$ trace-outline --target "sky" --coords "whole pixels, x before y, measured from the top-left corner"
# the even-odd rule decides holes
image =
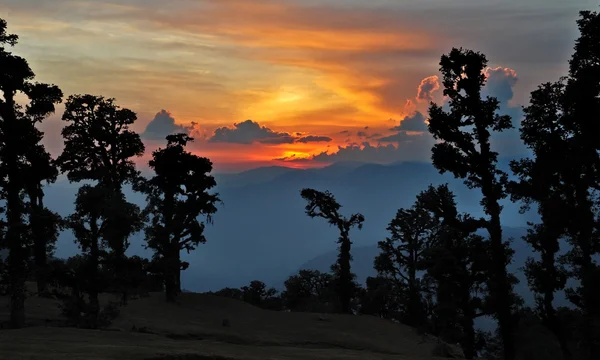
[[[164,136],[174,132],[188,132],[197,140],[189,147],[194,153],[211,158],[217,171],[228,172],[272,164],[300,168],[323,166],[336,161],[360,161],[384,163],[406,160],[428,160],[433,141],[426,132],[426,117],[429,101],[443,102],[439,76],[439,59],[456,46],[483,52],[489,60],[487,92],[503,101],[502,110],[512,115],[517,126],[520,119],[520,106],[527,103],[529,93],[539,84],[564,76],[577,32],[576,21],[579,10],[598,10],[599,0],[284,0],[78,0],[1,0],[0,17],[8,21],[9,31],[21,36],[14,53],[27,58],[39,81],[58,84],[66,95],[87,93],[115,98],[118,105],[134,110],[139,118],[133,129],[142,134],[148,150],[141,163],[147,162],[150,152],[165,143]],[[63,149],[60,135],[62,107],[41,126],[46,133],[45,144],[55,156]],[[518,131],[498,140],[498,145],[510,151],[518,139]]]

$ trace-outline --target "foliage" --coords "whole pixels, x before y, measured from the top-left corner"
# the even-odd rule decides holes
[[[45,153],[40,143],[43,135],[34,125],[40,122],[55,111],[55,104],[60,103],[63,95],[57,86],[34,82],[35,75],[26,60],[9,52],[5,46],[15,46],[19,36],[6,33],[7,25],[6,20],[0,19],[0,169],[0,196],[6,203],[6,230],[2,247],[10,250],[6,264],[6,273],[10,297],[10,327],[19,328],[25,326],[25,282],[28,273],[31,239],[26,236],[26,225],[23,218],[26,212],[22,191],[36,179],[26,178],[33,166],[39,166],[40,157]],[[16,98],[21,96],[26,99],[26,106],[17,104]],[[46,176],[45,168],[40,165],[39,174]]]
[[[335,290],[333,285],[334,275],[327,273],[323,273],[317,270],[305,270],[299,270],[298,274],[290,276],[284,283],[285,289],[281,295],[285,308],[291,311],[305,312],[329,312],[332,308],[333,303],[336,299]]]
[[[301,197],[308,202],[305,208],[306,214],[312,218],[319,217],[326,219],[330,225],[337,227],[340,234],[338,239],[339,249],[339,253],[337,263],[332,266],[335,276],[334,285],[340,301],[340,309],[342,313],[352,313],[351,301],[356,295],[356,285],[354,281],[355,276],[351,271],[351,242],[349,236],[350,229],[355,226],[360,230],[364,221],[364,216],[359,213],[352,214],[349,218],[342,216],[339,212],[341,205],[337,203],[334,196],[328,191],[322,192],[312,189],[305,189],[301,190]]]
[[[184,264],[180,259],[180,250],[193,251],[198,245],[207,242],[204,235],[205,223],[198,220],[198,216],[205,216],[208,222],[212,222],[212,215],[217,212],[216,204],[219,200],[218,194],[212,194],[207,191],[216,186],[215,179],[209,174],[212,170],[212,164],[210,160],[185,151],[185,145],[194,139],[184,134],[167,135],[167,146],[153,152],[149,165],[155,174],[151,179],[139,182],[135,187],[147,194],[148,203],[144,213],[150,217],[150,222],[145,228],[147,247],[154,250],[157,263],[161,265],[165,279],[165,288],[166,296],[169,301],[174,301],[176,296],[180,291],[180,272]]]
[[[487,285],[490,295],[488,303],[498,321],[506,360],[513,360],[517,354],[514,345],[514,314],[516,306],[512,283],[505,266],[511,261],[503,241],[500,217],[502,208],[498,202],[507,196],[506,190],[507,174],[497,168],[498,153],[492,150],[490,140],[492,132],[501,132],[512,127],[510,116],[496,114],[499,107],[499,101],[493,97],[482,98],[482,89],[486,82],[486,76],[484,72],[488,62],[483,54],[468,50],[454,48],[448,55],[442,56],[440,63],[443,80],[444,94],[449,100],[449,112],[440,106],[432,103],[429,110],[429,120],[428,129],[435,139],[440,140],[432,149],[433,165],[442,173],[449,171],[456,177],[462,179],[468,187],[480,189],[483,196],[481,204],[488,218],[483,224],[489,233],[490,251],[490,264]]]

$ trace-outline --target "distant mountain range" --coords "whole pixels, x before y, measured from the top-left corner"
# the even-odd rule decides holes
[[[258,278],[270,285],[280,283],[309,260],[336,250],[337,231],[320,218],[310,219],[304,212],[305,201],[300,197],[300,189],[307,187],[331,191],[342,206],[342,214],[361,212],[366,218],[362,231],[354,230],[350,234],[356,249],[372,247],[387,235],[386,227],[399,208],[412,206],[418,193],[426,189],[428,185],[447,183],[456,195],[460,210],[478,216],[482,215],[479,191],[470,190],[450,174],[441,175],[430,163],[405,162],[386,165],[347,162],[330,165],[324,168],[303,170],[279,167],[258,168],[237,174],[215,174],[218,184],[217,189],[223,202],[214,218],[214,224],[206,227],[207,242],[189,254],[182,254],[182,259],[191,263],[190,268],[182,274],[184,288],[195,291],[216,290],[226,286],[238,287]],[[62,215],[73,212],[73,203],[79,185],[62,180],[46,188],[45,204]],[[507,227],[524,227],[527,221],[538,219],[533,210],[523,215],[518,213],[519,205],[504,201],[503,224]],[[78,252],[73,235],[68,231],[61,233],[56,256],[67,257]],[[130,254],[150,256],[150,251],[143,249],[143,234],[136,234],[131,240]],[[134,193],[126,187],[125,191],[129,200],[143,206],[145,199],[143,195]],[[507,168],[509,159],[501,159],[501,167]],[[355,262],[360,262],[361,255],[355,252]],[[524,247],[521,241],[515,241],[515,247]],[[371,252],[366,258],[370,258],[367,263],[372,262]]]

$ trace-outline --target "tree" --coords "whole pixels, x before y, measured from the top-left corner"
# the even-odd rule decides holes
[[[333,276],[327,273],[323,273],[317,270],[305,270],[299,270],[298,274],[290,276],[284,283],[285,289],[281,295],[284,307],[292,311],[316,311],[323,312],[334,299],[333,288]]]
[[[441,173],[450,172],[456,177],[462,179],[470,189],[479,188],[483,196],[481,204],[485,213],[488,217],[484,226],[489,233],[491,266],[487,286],[490,292],[490,300],[503,342],[505,359],[512,360],[516,357],[513,334],[515,308],[513,290],[506,268],[509,261],[502,237],[500,200],[506,197],[506,189],[507,175],[497,168],[497,152],[492,150],[490,142],[491,132],[501,132],[512,127],[511,118],[506,115],[498,115],[499,101],[493,97],[482,98],[481,91],[486,82],[484,70],[487,65],[487,59],[483,54],[468,50],[454,48],[448,55],[442,56],[440,64],[443,76],[444,94],[449,100],[449,111],[445,111],[441,106],[432,103],[429,110],[429,120],[428,129],[435,139],[440,140],[432,149],[432,160],[434,165]]]
[[[101,198],[108,202],[121,203],[125,200],[121,187],[127,183],[134,184],[141,175],[136,168],[132,158],[142,156],[145,148],[140,136],[129,128],[137,119],[136,114],[129,109],[117,107],[113,98],[106,99],[102,96],[86,95],[70,95],[65,104],[65,111],[61,119],[69,124],[62,129],[62,135],[65,141],[65,146],[63,152],[56,161],[62,171],[66,173],[70,182],[79,182],[85,180],[90,180],[95,182],[103,188],[107,196]],[[124,278],[125,258],[125,252],[128,246],[128,237],[136,231],[132,227],[124,231],[113,232],[106,240],[112,253],[112,265],[116,274],[115,283],[119,284],[120,279]],[[122,289],[124,302],[126,300],[126,290],[123,283]],[[119,225],[126,226],[126,222]],[[106,216],[112,215],[107,212]]]
[[[149,165],[155,174],[151,179],[138,182],[136,187],[146,193],[148,202],[145,212],[150,216],[150,223],[145,227],[147,246],[155,251],[155,257],[162,265],[165,278],[165,289],[167,301],[175,301],[177,294],[181,291],[180,284],[180,273],[183,263],[180,259],[180,252],[185,249],[188,253],[193,250],[200,244],[207,242],[204,235],[205,223],[198,220],[198,216],[205,216],[207,221],[212,223],[212,216],[217,212],[216,203],[220,201],[218,194],[212,194],[207,191],[217,185],[215,179],[209,174],[212,170],[212,162],[207,158],[198,156],[186,151],[185,146],[194,139],[185,134],[167,135],[167,146],[153,152]]]
[[[277,295],[277,290],[273,288],[267,288],[266,284],[261,281],[253,280],[248,286],[244,286],[240,288],[242,300],[255,306],[272,310],[280,310],[281,306],[281,299]]]
[[[78,287],[89,295],[89,314],[91,327],[96,327],[100,308],[98,296],[100,292],[107,290],[109,285],[112,281],[105,276],[100,276],[101,267],[106,270],[109,259],[109,241],[116,236],[121,236],[125,232],[142,230],[142,224],[139,207],[124,200],[117,201],[111,190],[101,185],[84,185],[79,189],[75,204],[75,213],[66,218],[67,226],[72,230],[83,253],[81,270],[85,276],[85,284],[78,284]]]
[[[27,276],[29,253],[26,228],[23,218],[26,208],[21,196],[24,189],[26,168],[30,167],[30,150],[38,145],[41,136],[33,136],[37,131],[31,119],[39,121],[55,111],[54,105],[62,101],[62,93],[59,88],[53,85],[34,83],[35,75],[24,58],[17,56],[6,50],[6,46],[15,46],[19,36],[6,33],[7,22],[0,18],[0,91],[2,95],[0,102],[0,185],[2,189],[2,196],[6,201],[6,229],[5,240],[9,253],[7,263],[7,271],[9,279],[10,305],[11,310],[10,325],[14,328],[23,327],[25,322],[24,304],[25,300],[25,280]],[[15,99],[18,94],[24,95],[29,103],[24,107],[16,103]]]
[[[580,332],[588,353],[586,357],[590,359],[600,358],[600,290],[597,285],[600,280],[600,267],[594,258],[600,251],[600,239],[598,210],[600,190],[600,145],[594,133],[600,129],[596,120],[600,115],[600,37],[600,14],[596,12],[582,11],[577,22],[580,33],[575,45],[575,51],[569,63],[569,73],[565,90],[561,125],[568,136],[568,162],[565,170],[561,175],[572,191],[565,192],[569,213],[568,235],[572,247],[565,259],[569,266],[571,274],[578,282],[578,286],[566,289],[567,298],[584,313],[582,328]]]
[[[37,144],[30,148],[27,155],[29,165],[24,169],[25,191],[29,201],[26,208],[29,219],[30,236],[33,240],[33,250],[35,277],[37,285],[38,294],[43,295],[47,293],[48,255],[51,255],[54,244],[57,240],[62,225],[61,217],[44,206],[44,182],[51,183],[56,181],[58,174],[58,170],[51,156],[40,142],[43,136],[42,132],[35,128],[35,124],[40,120],[35,116],[28,116],[32,124],[32,142]]]
[[[394,283],[391,279],[381,276],[369,277],[366,280],[366,287],[362,293],[360,307],[360,313],[378,316],[382,318],[401,321],[401,309],[402,300],[399,296]]]
[[[412,327],[420,327],[426,324],[425,306],[422,294],[425,289],[417,273],[424,255],[434,242],[440,227],[440,222],[425,209],[417,201],[410,209],[398,209],[396,216],[393,218],[386,229],[392,234],[383,241],[378,242],[378,246],[381,252],[375,259],[374,266],[380,276],[393,281],[395,289],[401,299],[402,322]]]
[[[301,197],[308,202],[305,208],[306,214],[312,218],[319,217],[326,219],[330,225],[337,227],[340,234],[338,239],[339,249],[339,253],[337,263],[331,268],[335,271],[336,279],[336,290],[340,299],[341,313],[351,313],[351,301],[355,292],[356,288],[354,281],[354,277],[351,271],[351,241],[349,235],[350,229],[355,226],[360,230],[364,221],[364,217],[361,213],[352,214],[349,218],[342,216],[339,212],[341,207],[329,191],[322,192],[312,189],[305,189],[301,190]]]
[[[568,204],[564,195],[568,190],[561,176],[570,162],[567,147],[568,135],[563,129],[561,123],[565,85],[563,80],[555,83],[545,83],[538,87],[531,95],[530,105],[524,109],[525,117],[521,123],[521,137],[525,144],[533,151],[534,157],[511,162],[511,169],[520,179],[509,184],[512,200],[524,202],[523,210],[527,210],[531,204],[536,204],[542,222],[538,224],[529,223],[530,228],[524,239],[540,256],[538,261],[532,257],[527,260],[525,272],[531,289],[534,293],[537,305],[536,312],[546,327],[555,334],[560,344],[564,359],[571,359],[571,353],[568,347],[564,330],[558,320],[557,312],[554,306],[555,293],[565,288],[567,277],[564,267],[557,263],[561,239],[567,236],[568,218],[565,213]]]
[[[489,247],[481,236],[474,234],[481,221],[464,214],[459,214],[453,194],[445,184],[435,187],[430,185],[428,189],[417,196],[417,204],[428,212],[439,223],[440,228],[432,242],[423,255],[423,259],[419,264],[420,270],[426,270],[427,276],[434,280],[436,300],[432,322],[435,334],[452,343],[460,343],[466,358],[471,359],[476,355],[477,345],[477,337],[473,321],[478,317],[486,314],[484,303],[485,297],[484,285],[486,281]]]

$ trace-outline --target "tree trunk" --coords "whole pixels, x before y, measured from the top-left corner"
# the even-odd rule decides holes
[[[89,287],[88,292],[90,305],[91,328],[97,328],[98,324],[98,319],[100,311],[99,298],[99,288],[98,284],[100,280],[99,277],[99,259],[100,255],[98,221],[97,217],[93,216],[90,222],[92,237],[90,245],[90,256],[89,260],[90,272],[89,277],[90,275]]]
[[[47,286],[47,242],[46,235],[40,221],[40,217],[43,216],[43,204],[41,194],[38,193],[37,189],[30,189],[28,197],[29,195],[31,209],[30,217],[30,223],[34,244],[34,254],[35,274],[38,296],[44,296],[48,293]]]
[[[462,317],[460,321],[463,333],[463,338],[461,342],[462,348],[466,359],[473,359],[477,355],[475,347],[476,335],[474,325],[475,311],[471,305],[471,288],[465,288],[462,295]]]
[[[178,294],[178,274],[180,270],[179,257],[179,251],[171,242],[169,245],[169,249],[167,253],[166,264],[165,284],[166,300],[169,302],[175,302]]]
[[[342,233],[340,241],[340,253],[338,261],[339,267],[339,280],[341,308],[341,313],[351,314],[352,312],[351,306],[352,290],[351,268],[350,259],[351,243],[347,233]]]
[[[493,200],[490,206],[490,213],[491,219],[488,230],[489,230],[492,254],[492,273],[490,277],[490,294],[496,303],[495,310],[499,328],[499,332],[502,340],[505,360],[514,360],[516,356],[516,352],[514,340],[514,326],[513,315],[511,309],[511,297],[512,293],[510,285],[508,282],[508,276],[505,264],[505,249],[503,245],[502,234],[502,230],[500,220],[500,208],[497,201]]]
[[[7,224],[6,239],[9,249],[8,268],[10,291],[10,327],[15,328],[21,328],[25,326],[25,285],[27,274],[27,266],[28,252],[23,243],[23,205],[20,197],[21,185],[18,162],[18,147],[14,140],[19,138],[16,133],[17,119],[14,110],[15,103],[12,91],[4,90],[5,101],[0,114],[4,121],[3,126],[5,141],[5,152],[3,161],[6,169],[7,181],[5,188],[6,196],[6,214]]]

